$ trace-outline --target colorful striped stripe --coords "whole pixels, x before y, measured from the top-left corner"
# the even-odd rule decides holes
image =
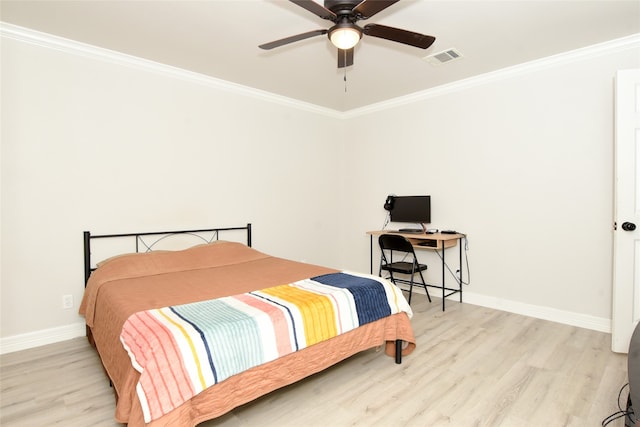
[[[411,315],[411,310],[400,291],[388,281],[372,276],[349,273],[334,273],[248,293],[212,300],[139,312],[130,316],[123,327],[121,340],[132,360],[133,365],[141,374],[137,389],[146,422],[159,418],[205,389],[231,376],[290,353],[331,338],[383,317],[403,311]]]

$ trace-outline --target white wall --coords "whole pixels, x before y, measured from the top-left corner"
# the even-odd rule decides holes
[[[331,231],[336,228],[334,193],[339,181],[336,159],[339,141],[326,137],[326,128],[342,126],[339,120],[146,70],[75,55],[4,38],[2,48],[2,220],[1,337],[6,337],[84,321],[76,312],[83,293],[82,254],[82,230],[104,233],[254,224],[254,247],[272,254],[329,265],[340,264],[337,253],[325,249],[331,245]],[[77,306],[72,310],[62,310],[63,294],[73,294]]]
[[[4,343],[46,330],[82,324],[82,317],[61,307],[63,294],[73,294],[77,305],[82,295],[82,230],[105,233],[254,223],[254,247],[274,255],[363,271],[369,270],[367,230],[380,228],[384,219],[383,201],[387,194],[432,194],[434,227],[456,228],[469,234],[472,281],[467,300],[511,309],[519,304],[606,322],[610,318],[613,169],[613,77],[616,69],[640,67],[636,51],[622,50],[506,75],[402,105],[341,118],[251,96],[217,85],[8,39],[2,39],[2,178],[0,336]],[[439,274],[436,259],[430,259],[431,274]],[[398,155],[390,166],[390,154]]]
[[[544,66],[531,66],[496,79],[477,79],[478,84],[403,106],[352,118],[349,125],[362,131],[358,139],[352,139],[345,156],[355,160],[350,168],[352,193],[344,199],[351,204],[345,230],[352,230],[344,239],[345,252],[363,254],[352,262],[351,268],[368,269],[368,239],[364,237],[365,230],[380,228],[385,212],[382,207],[386,195],[432,194],[432,228],[449,228],[468,233],[472,284],[464,290],[469,292],[469,300],[496,305],[510,303],[544,308],[539,311],[565,311],[606,326],[611,316],[612,235],[613,213],[613,84],[616,69],[639,68],[638,46],[631,50],[577,58]],[[430,278],[440,281],[440,267],[436,258],[425,256],[430,265]]]

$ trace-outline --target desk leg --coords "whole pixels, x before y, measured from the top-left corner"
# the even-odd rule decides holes
[[[442,251],[441,249],[442,257],[441,255],[442,261],[442,311],[445,311],[445,298],[446,284],[445,279],[446,281],[446,275],[445,270],[446,272],[445,253],[445,243],[446,242],[442,241]]]
[[[462,303],[462,293],[463,273],[463,265],[462,263],[463,259],[462,254],[463,252],[462,247],[463,241],[461,237],[458,241],[459,247],[459,268],[460,272],[459,277],[459,285],[460,303]]]
[[[370,274],[373,274],[373,235],[370,235]]]

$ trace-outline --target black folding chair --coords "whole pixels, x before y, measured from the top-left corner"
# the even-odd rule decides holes
[[[382,270],[389,272],[389,279],[395,284],[401,283],[409,285],[409,296],[408,301],[410,305],[414,283],[423,287],[430,303],[431,299],[422,272],[429,267],[425,264],[420,264],[417,259],[412,244],[404,237],[400,235],[388,234],[379,235],[379,243],[381,251],[381,256],[379,274],[382,278]],[[410,275],[410,279],[398,278],[394,274]],[[416,273],[420,276],[421,282],[415,283]],[[400,261],[393,261],[394,256],[400,257]]]

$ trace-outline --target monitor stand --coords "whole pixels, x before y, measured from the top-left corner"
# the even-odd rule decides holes
[[[421,228],[402,228],[398,230],[399,232],[406,233],[426,233],[427,229],[425,224],[420,224],[421,226]]]
[[[404,233],[421,233],[425,232],[421,229],[411,228],[402,228],[397,231]]]

